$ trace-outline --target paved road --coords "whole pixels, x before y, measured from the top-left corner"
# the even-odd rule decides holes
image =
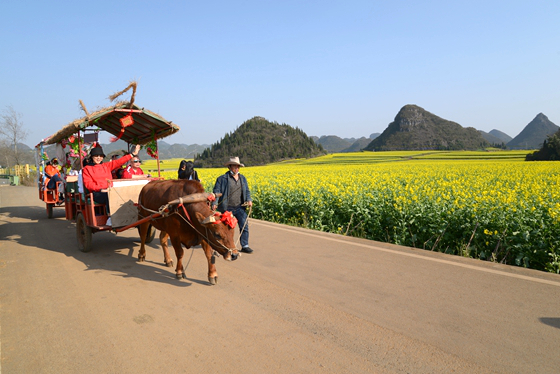
[[[231,263],[218,259],[219,285],[207,285],[205,259],[200,248],[186,251],[187,281],[177,281],[172,270],[161,265],[163,257],[156,241],[149,247],[145,264],[136,262],[139,245],[134,229],[120,234],[98,233],[93,236],[94,251],[83,254],[76,249],[75,224],[64,219],[63,209],[55,209],[54,219],[48,220],[34,188],[0,186],[0,374],[25,373],[445,373],[558,373],[560,369],[560,276],[450,256],[251,220],[251,244],[256,252]]]

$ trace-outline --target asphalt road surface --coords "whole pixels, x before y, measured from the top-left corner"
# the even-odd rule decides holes
[[[137,263],[139,244],[136,229],[117,234],[104,232],[93,234],[93,250],[87,254],[77,250],[75,224],[65,220],[63,209],[55,209],[54,218],[49,220],[35,188],[0,186],[0,374],[25,373],[407,373],[560,373],[560,275],[539,272],[263,222],[250,219],[251,246],[256,251],[233,262],[217,259],[219,282],[215,287],[208,284],[206,260],[200,248],[186,250],[187,280],[175,280],[173,269],[163,266],[163,256],[157,239],[148,247],[146,263]]]

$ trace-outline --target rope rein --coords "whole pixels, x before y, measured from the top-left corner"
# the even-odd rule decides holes
[[[182,207],[185,214],[188,217],[186,218],[179,213],[178,209],[170,213],[168,210],[171,204],[166,204],[162,206],[157,211],[144,207],[139,201],[138,206],[147,211],[153,214],[161,214],[161,217],[152,218],[152,220],[156,220],[168,217],[172,215],[178,215],[182,219],[201,236],[210,244],[213,243],[208,234],[208,230],[206,227],[206,235],[200,232],[193,224],[187,211],[186,210],[182,197],[178,199],[181,201],[176,207]],[[228,251],[231,256],[234,250],[227,247],[218,240],[214,239],[217,244],[222,248]],[[143,219],[144,218],[149,217],[141,215]]]
[[[182,219],[190,226],[201,236],[206,240],[209,244],[212,243],[208,235],[203,234],[192,224],[190,220],[186,218],[182,215],[177,212],[174,213],[179,215],[178,216]],[[224,249],[228,251],[231,256],[233,253],[233,249],[231,249],[222,244],[218,239],[214,239],[217,244]],[[181,205],[187,216],[188,218],[188,214],[184,205]],[[206,228],[205,228],[207,233],[208,233],[208,229]]]
[[[248,223],[248,221],[252,211],[252,206],[253,205],[249,206],[249,212],[247,213],[247,217],[244,223],[243,228],[240,228],[240,234],[235,244],[236,248],[238,243],[239,244],[241,236],[241,235],[243,232]],[[243,206],[247,204],[245,203],[241,205]]]

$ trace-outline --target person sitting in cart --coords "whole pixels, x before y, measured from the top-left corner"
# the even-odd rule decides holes
[[[122,179],[131,179],[136,177],[140,177],[144,176],[144,173],[140,166],[141,162],[141,160],[137,157],[133,157],[130,161],[128,166],[124,169],[124,171],[122,175]]]
[[[140,145],[136,145],[134,150],[130,153],[116,160],[112,160],[106,163],[102,163],[105,156],[102,148],[99,146],[92,148],[90,152],[90,157],[93,163],[84,167],[82,171],[82,175],[84,187],[89,191],[93,193],[93,198],[95,202],[106,205],[107,213],[110,216],[108,196],[108,193],[102,191],[110,186],[112,178],[111,171],[120,167],[133,158],[137,158],[140,149]],[[109,219],[107,225],[111,226]]]
[[[112,171],[112,179],[122,179],[123,177],[124,169],[122,166],[113,170]],[[118,154],[114,154],[111,158],[112,162],[114,160],[120,159],[118,158],[122,157]]]
[[[178,179],[180,179],[195,180],[200,182],[197,171],[194,168],[194,163],[191,161],[182,160],[179,167],[178,172]]]
[[[48,179],[47,184],[47,189],[55,189],[58,181],[59,182],[58,189],[59,196],[57,204],[61,204],[64,199],[64,183],[61,176],[60,172],[58,168],[58,161],[56,157],[48,161],[45,170],[45,174]]]

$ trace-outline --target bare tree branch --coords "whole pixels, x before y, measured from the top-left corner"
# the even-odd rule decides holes
[[[21,120],[22,114],[16,112],[13,106],[9,105],[0,117],[0,137],[4,139],[8,146],[8,154],[13,157],[16,166],[21,164],[21,155],[18,151],[17,145],[25,140],[28,136],[28,132],[24,127],[23,121]]]

